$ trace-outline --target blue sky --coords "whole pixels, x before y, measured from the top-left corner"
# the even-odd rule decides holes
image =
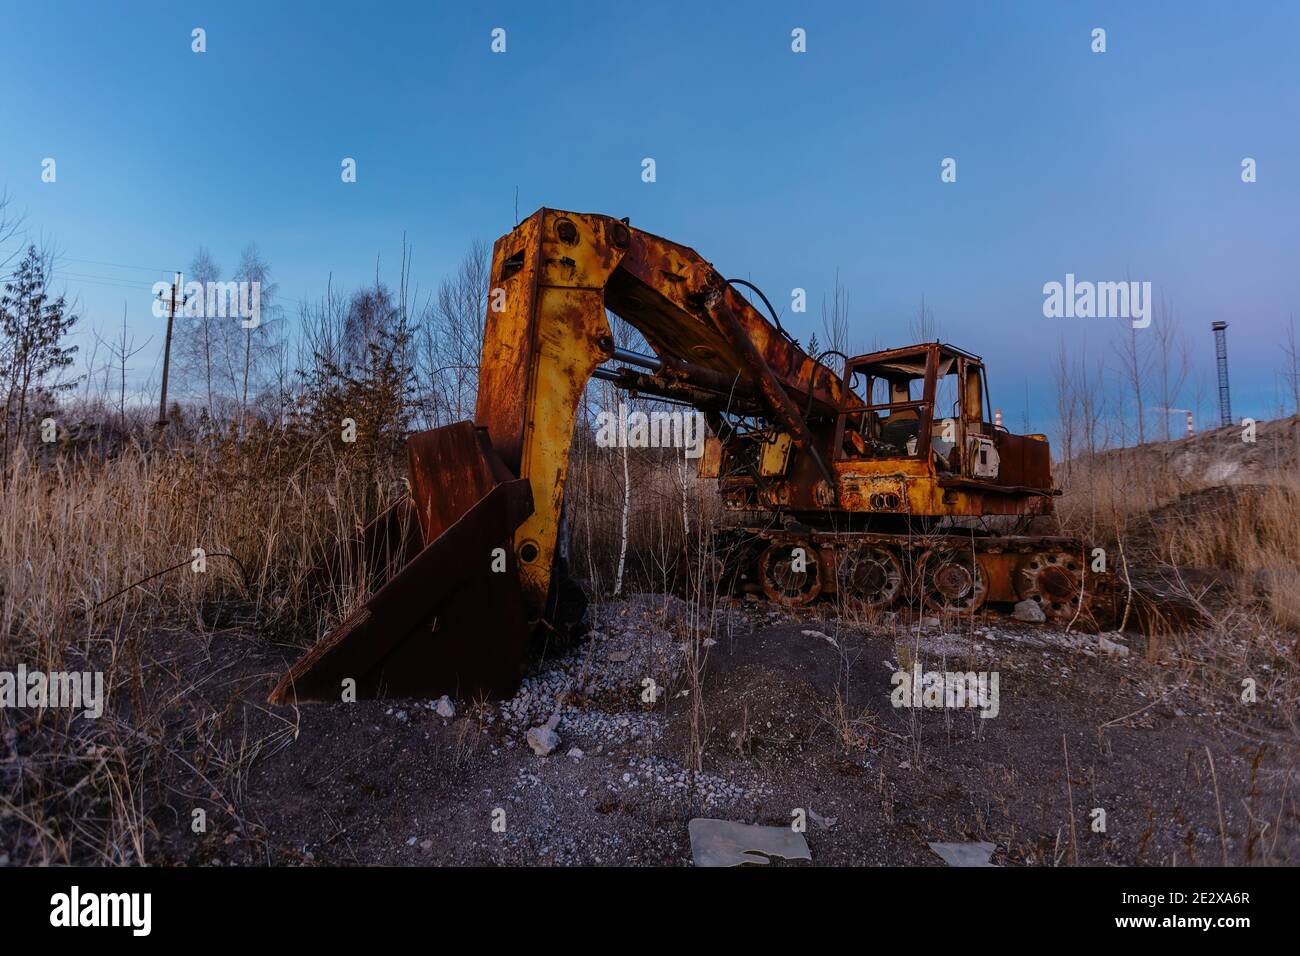
[[[271,263],[285,301],[318,297],[331,273],[341,285],[362,283],[398,259],[403,232],[413,248],[415,279],[429,291],[475,238],[490,241],[513,226],[516,186],[521,217],[541,205],[609,213],[694,247],[723,271],[761,284],[802,339],[819,325],[818,304],[838,273],[850,292],[855,345],[902,345],[923,294],[945,338],[987,357],[994,399],[1018,428],[1029,389],[1031,426],[1051,428],[1050,357],[1062,337],[1074,352],[1107,353],[1113,329],[1102,319],[1044,319],[1042,285],[1074,272],[1081,280],[1147,279],[1172,302],[1205,381],[1204,416],[1212,416],[1212,319],[1229,320],[1235,413],[1265,418],[1275,414],[1287,317],[1300,306],[1300,57],[1300,5],[1292,3],[690,3],[65,3],[10,5],[0,39],[0,180],[33,229],[65,252],[60,279],[83,303],[87,326],[112,328],[126,306],[135,335],[155,341],[135,363],[147,377],[162,333],[150,312],[148,286],[207,246],[229,274],[251,240]],[[788,314],[791,288],[808,289],[808,315]],[[1242,184],[1239,164],[1248,155],[1258,162],[1258,183]],[[342,157],[357,159],[358,183],[340,182]],[[808,53],[791,53],[790,30],[806,28]],[[957,159],[957,183],[940,183],[942,158]],[[190,52],[192,28],[206,28],[208,53]],[[57,159],[58,182],[40,182],[42,158]],[[507,30],[507,53],[490,53],[492,28]],[[1090,52],[1092,28],[1107,29],[1107,53]],[[641,182],[641,159],[656,159],[657,183]]]

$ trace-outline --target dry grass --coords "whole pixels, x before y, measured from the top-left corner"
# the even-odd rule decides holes
[[[1216,485],[1177,478],[1161,467],[1159,458],[1142,462],[1130,454],[1098,457],[1089,467],[1076,469],[1075,482],[1067,487],[1060,511],[1065,527],[1107,547],[1116,573],[1152,581],[1197,612],[1201,623],[1196,627],[1160,626],[1146,638],[1151,700],[1178,700],[1187,711],[1214,716],[1214,731],[1233,745],[1258,752],[1270,747],[1281,753],[1283,765],[1292,766],[1300,753],[1300,599],[1300,482],[1288,468],[1257,469],[1244,484]]]
[[[240,701],[215,689],[240,663],[212,659],[213,635],[222,630],[250,656],[270,642],[309,644],[366,595],[365,571],[339,542],[355,541],[362,525],[406,490],[399,465],[360,459],[338,445],[305,442],[273,430],[261,430],[243,440],[213,445],[193,440],[155,448],[132,443],[95,455],[19,453],[0,489],[0,670],[102,671],[108,704],[96,721],[65,710],[0,710],[0,851],[16,863],[140,864],[156,858],[165,828],[188,826],[174,807],[203,809],[227,830],[256,831],[241,809],[245,780],[254,759],[293,738],[294,726],[273,714],[274,731],[257,739],[237,723]],[[677,456],[634,455],[625,590],[646,587],[665,592],[698,577],[698,568],[686,561],[688,533],[694,547],[712,519],[713,500]],[[622,471],[614,450],[576,458],[571,481],[584,505],[573,517],[574,571],[606,594],[614,580],[622,518]],[[195,547],[206,552],[206,570],[198,574],[191,566]],[[712,629],[711,613],[693,631],[698,645]]]
[[[20,454],[0,491],[0,670],[99,671],[104,674],[106,713],[96,720],[65,710],[0,710],[0,850],[17,863],[147,863],[158,834],[152,812],[175,790],[190,788],[182,803],[230,818],[228,825],[244,830],[239,810],[247,768],[265,748],[280,745],[294,729],[281,719],[270,736],[253,740],[236,725],[230,697],[213,692],[215,673],[238,664],[187,659],[183,650],[231,620],[255,624],[259,634],[307,643],[362,595],[361,571],[343,562],[340,577],[324,582],[313,571],[336,542],[352,539],[364,516],[402,489],[401,482],[340,459],[327,445],[303,446],[269,436],[235,446],[190,445],[148,450],[134,444],[107,458],[42,461]],[[207,552],[205,572],[192,569],[194,547]]]
[[[1300,631],[1300,481],[1290,469],[1268,470],[1249,484],[1211,485],[1178,479],[1159,467],[1143,467],[1130,456],[1100,457],[1089,466],[1079,468],[1058,509],[1065,528],[1109,548],[1113,568],[1123,576],[1125,570],[1158,574],[1199,602],[1205,596],[1188,577],[1188,571],[1219,573],[1220,583],[1229,585],[1237,604],[1248,605],[1262,599],[1277,626]]]
[[[628,520],[623,590],[682,590],[692,587],[692,575],[699,546],[698,530],[716,528],[723,512],[715,483],[698,479],[695,460],[684,459],[680,451],[669,449],[630,449]],[[623,534],[624,484],[621,449],[597,449],[590,441],[580,441],[573,452],[568,479],[570,536],[572,548],[571,571],[599,594],[614,591]]]

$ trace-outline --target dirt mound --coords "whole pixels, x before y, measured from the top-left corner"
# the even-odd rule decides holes
[[[1129,448],[1107,450],[1088,459],[1077,459],[1071,464],[1084,471],[1120,467],[1132,474],[1165,473],[1184,489],[1224,486],[1271,484],[1300,472],[1300,415],[1255,423],[1252,434],[1242,425],[1228,426],[1167,442],[1151,442]]]
[[[1147,511],[1129,524],[1125,534],[1129,546],[1137,555],[1158,556],[1171,536],[1192,523],[1209,522],[1228,526],[1240,514],[1257,514],[1267,505],[1282,501],[1300,511],[1300,489],[1273,484],[1252,483],[1212,486],[1182,493],[1174,500]]]

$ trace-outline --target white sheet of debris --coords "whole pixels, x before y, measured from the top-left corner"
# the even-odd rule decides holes
[[[996,844],[985,842],[947,843],[930,842],[928,846],[950,866],[955,867],[990,867],[996,866],[989,861],[996,848]]]
[[[811,856],[804,836],[789,827],[752,825],[710,818],[694,818],[688,824],[694,865],[701,867],[725,867],[745,865],[768,865],[770,857],[811,861]]]

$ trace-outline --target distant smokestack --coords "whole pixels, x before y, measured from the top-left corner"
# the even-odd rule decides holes
[[[1231,411],[1226,346],[1226,333],[1227,323],[1222,321],[1216,321],[1211,324],[1215,335],[1219,393],[1220,422],[1221,426],[1227,426],[1233,423]]]
[[[1186,426],[1188,436],[1194,434],[1194,414],[1192,410],[1186,409],[1159,407],[1155,407],[1154,411],[1170,414],[1182,414],[1186,416]]]

